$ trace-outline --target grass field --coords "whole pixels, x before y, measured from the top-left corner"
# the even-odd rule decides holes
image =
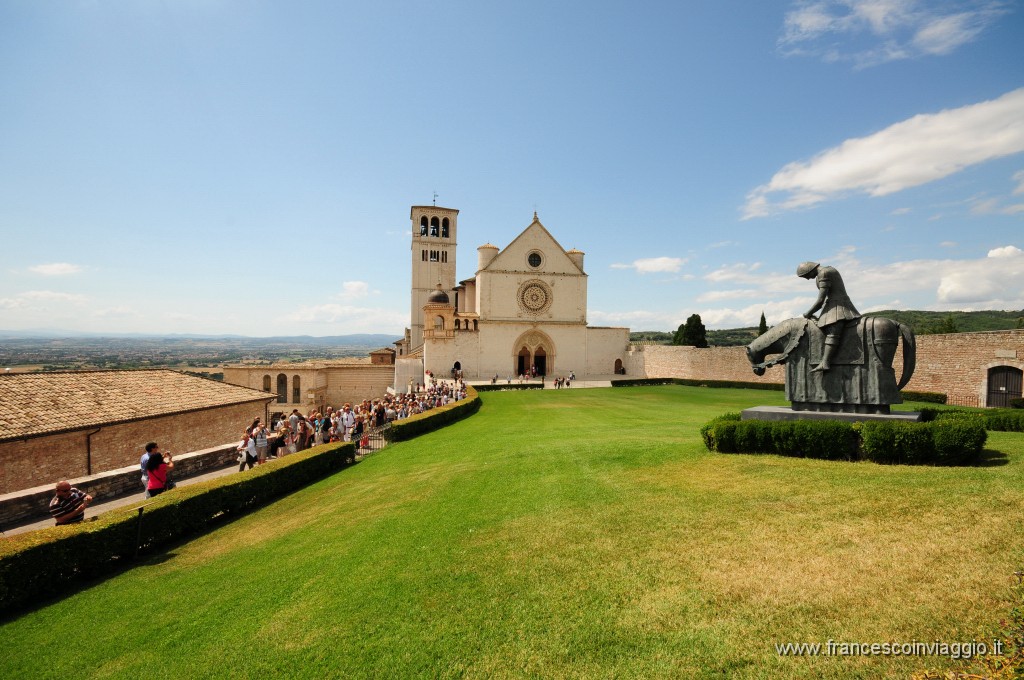
[[[715,415],[758,404],[782,404],[782,393],[669,386],[665,387],[487,393],[480,414],[438,432],[392,446],[351,468],[132,569],[0,626],[0,677],[551,677],[905,677],[914,669],[959,667],[942,657],[779,657],[776,642],[990,641],[1007,612],[1010,575],[1024,564],[1024,434],[990,433],[990,465],[971,468],[910,467],[709,453],[700,441],[699,426]]]

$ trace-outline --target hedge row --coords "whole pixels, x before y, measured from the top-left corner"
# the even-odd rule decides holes
[[[948,399],[948,395],[944,393],[904,390],[900,392],[904,401],[912,401],[930,403],[946,404]]]
[[[140,551],[158,547],[202,531],[221,518],[245,512],[327,476],[355,462],[355,450],[352,443],[334,443],[320,446],[282,458],[243,474],[226,476],[178,488],[135,506],[110,511],[91,521],[14,535],[0,543],[0,612],[10,611],[46,596],[65,590],[78,581],[107,574],[126,564]],[[140,505],[143,509],[141,519],[137,509]]]
[[[781,383],[750,382],[721,380],[706,380],[671,378],[648,378],[644,379],[635,379],[613,380],[612,387],[624,387],[673,384],[678,385],[717,388],[728,388],[757,389],[775,391],[784,391],[785,385]],[[947,397],[945,393],[910,391],[903,390],[901,394],[904,400],[931,403],[947,404]]]
[[[721,380],[704,380],[673,378],[645,378],[643,379],[627,379],[610,381],[613,387],[625,387],[659,385],[677,385],[716,388],[728,388],[757,389],[775,391],[783,391],[786,387],[781,383],[774,383],[752,382]]]
[[[476,413],[479,409],[481,404],[476,388],[466,385],[467,394],[466,398],[441,407],[434,408],[411,417],[394,421],[390,427],[384,431],[385,438],[390,442],[404,441],[441,428]]]
[[[879,463],[941,465],[964,465],[978,462],[988,432],[980,421],[965,418],[947,419],[924,423],[869,421],[858,423],[830,420],[769,421],[757,420],[740,420],[739,414],[729,413],[714,419],[702,427],[701,434],[707,449],[723,453],[763,453],[832,460],[867,460]]]
[[[995,409],[975,410],[958,408],[936,409],[927,407],[920,410],[921,416],[923,422],[958,420],[965,420],[979,422],[988,430],[993,431],[1024,432],[1024,411],[1012,408],[1006,409]]]
[[[476,392],[504,391],[513,390],[543,389],[545,384],[539,383],[500,383],[492,384],[475,385]]]

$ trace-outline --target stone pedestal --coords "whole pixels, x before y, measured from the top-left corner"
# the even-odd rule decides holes
[[[812,411],[796,411],[789,407],[759,406],[743,410],[741,414],[741,420],[773,420],[777,421],[804,420],[837,420],[847,422],[883,421],[894,422],[920,422],[920,412],[895,412],[887,414],[872,414]]]

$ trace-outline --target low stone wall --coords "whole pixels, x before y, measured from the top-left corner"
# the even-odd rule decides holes
[[[767,370],[764,376],[756,376],[753,372],[744,347],[719,347],[699,348],[687,346],[648,345],[640,347],[645,376],[649,378],[678,378],[700,380],[717,380],[762,383],[785,383],[785,367],[775,366]]]
[[[54,496],[54,483],[0,495],[0,531],[31,521],[47,518],[49,503]],[[142,492],[140,466],[136,464],[131,466],[69,480],[73,486],[94,497],[94,501],[110,500],[122,496]],[[173,476],[178,480],[237,464],[237,441],[224,445],[173,456],[174,465]]]

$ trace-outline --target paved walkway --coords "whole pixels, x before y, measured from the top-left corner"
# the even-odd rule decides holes
[[[86,521],[108,511],[121,507],[138,505],[146,502],[145,493],[140,491],[139,493],[106,500],[92,504],[86,509]],[[187,478],[174,480],[178,486],[187,486],[198,482],[223,476],[234,473],[239,473],[236,464],[222,469],[205,473]],[[48,517],[43,520],[8,529],[1,534],[8,536],[54,526],[54,520]]]

